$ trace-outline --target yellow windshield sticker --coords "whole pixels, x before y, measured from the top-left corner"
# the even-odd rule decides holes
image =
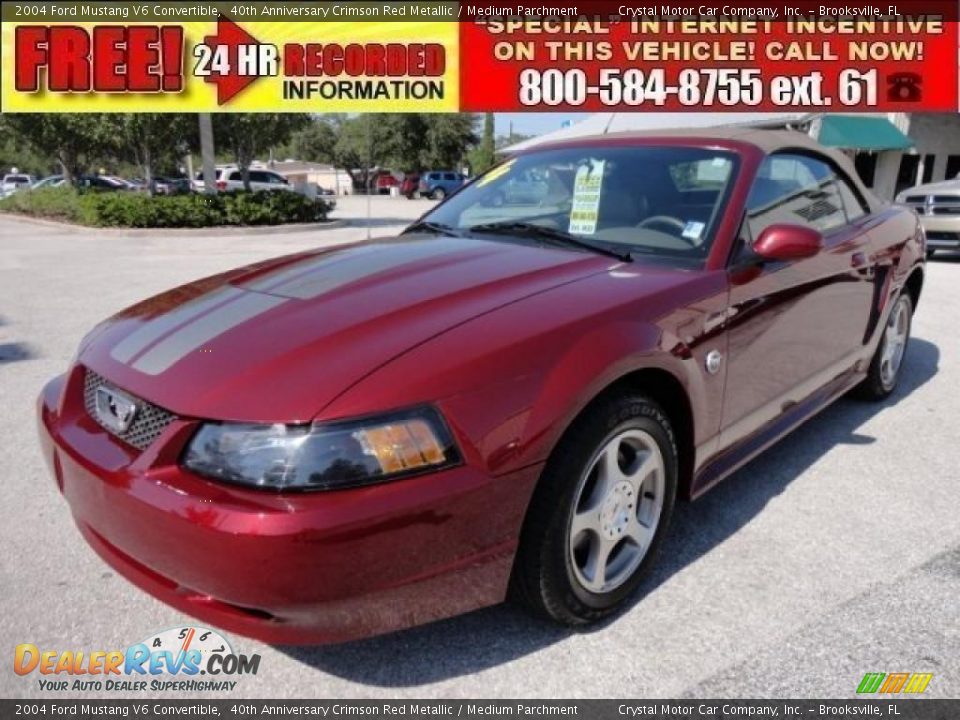
[[[516,161],[516,157],[493,169],[481,178],[476,184],[477,187],[482,187],[509,173],[513,165]]]

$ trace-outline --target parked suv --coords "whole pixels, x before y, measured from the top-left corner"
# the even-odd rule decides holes
[[[250,169],[249,174],[251,191],[264,190],[279,190],[294,191],[293,186],[281,175],[273,171],[262,169]],[[224,166],[216,168],[216,181],[217,189],[221,191],[235,191],[244,189],[242,171],[236,166]],[[203,172],[199,171],[195,177],[194,187],[199,191],[204,190]]]
[[[430,171],[422,174],[420,178],[419,187],[420,194],[437,200],[441,200],[461,188],[465,181],[464,176],[457,172],[445,171]]]
[[[960,176],[951,180],[917,186],[904,191],[897,196],[897,202],[911,207],[918,215],[926,234],[927,244],[927,256],[931,257],[936,250],[960,250]]]

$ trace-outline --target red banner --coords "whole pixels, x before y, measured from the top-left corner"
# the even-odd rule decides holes
[[[773,111],[798,108],[832,112],[958,111],[958,23],[948,15],[895,16],[882,19],[840,18],[811,14],[804,17],[774,20],[698,17],[668,19],[648,16],[614,19],[587,18],[527,20],[506,17],[461,24],[461,109],[469,111],[654,111]]]

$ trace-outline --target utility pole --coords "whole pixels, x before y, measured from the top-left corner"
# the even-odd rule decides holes
[[[204,186],[204,192],[210,194],[217,193],[216,180],[214,138],[212,124],[212,118],[210,113],[199,113],[199,125],[201,152]]]

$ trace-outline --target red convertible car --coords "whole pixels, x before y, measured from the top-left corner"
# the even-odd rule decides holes
[[[923,282],[925,237],[912,210],[883,205],[863,186],[847,159],[796,133],[737,130],[682,134],[612,134],[538,147],[491,169],[398,236],[279,258],[186,285],[134,306],[98,326],[82,341],[74,366],[46,386],[38,403],[44,452],[83,537],[118,572],[173,607],[229,630],[277,643],[330,643],[396,629],[516,598],[548,618],[575,626],[614,612],[638,587],[658,554],[676,499],[699,495],[848,390],[879,400],[895,390]]]

